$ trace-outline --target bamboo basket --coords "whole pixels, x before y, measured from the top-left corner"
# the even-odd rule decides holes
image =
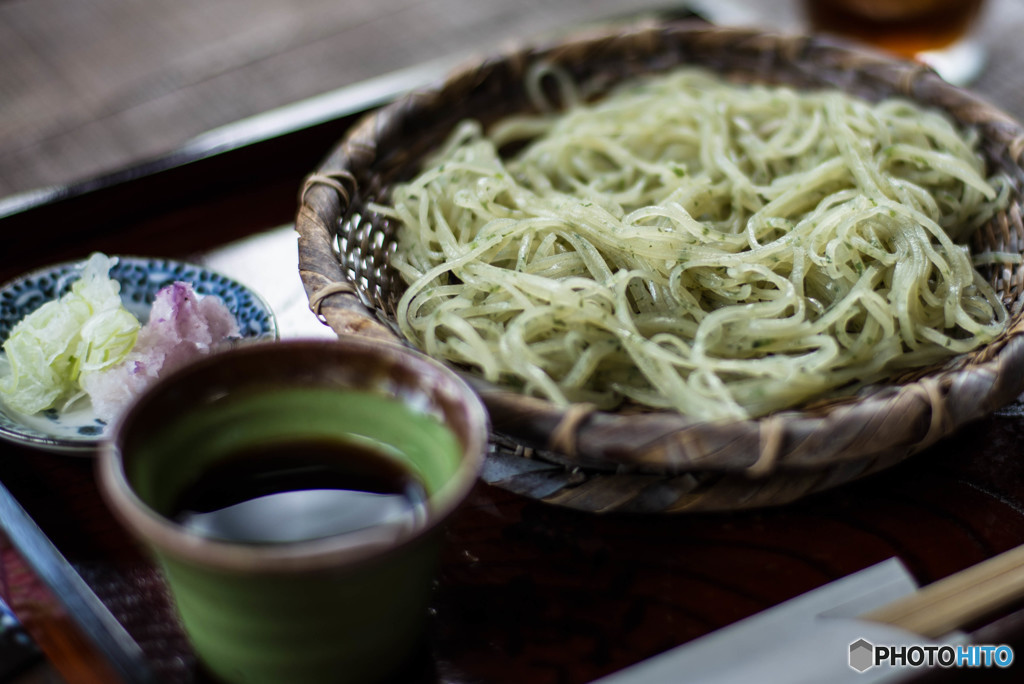
[[[1024,131],[1016,121],[971,94],[945,83],[932,70],[821,37],[785,35],[669,20],[595,29],[550,43],[518,47],[457,69],[438,85],[411,94],[368,115],[350,131],[306,181],[297,218],[300,274],[313,311],[337,333],[400,341],[393,315],[404,285],[388,265],[396,227],[365,209],[367,203],[386,195],[391,184],[414,173],[421,158],[441,142],[458,121],[473,116],[486,123],[529,106],[523,87],[525,71],[539,59],[550,60],[569,70],[580,82],[600,79],[609,86],[635,75],[685,64],[700,65],[737,80],[785,84],[801,88],[837,87],[870,100],[897,94],[945,111],[961,124],[977,128],[989,169],[1005,171],[1015,187],[1009,208],[974,235],[971,249],[1020,254],[1024,251],[1021,199]],[[485,480],[544,501],[589,511],[660,512],[730,510],[787,503],[894,465],[978,418],[1014,400],[1024,389],[1024,348],[1022,311],[1023,266],[1009,263],[984,270],[1012,315],[1008,331],[988,346],[891,383],[871,387],[845,399],[778,412],[759,419],[709,423],[666,411],[595,412],[586,406],[562,407],[469,377],[490,411],[494,435]]]

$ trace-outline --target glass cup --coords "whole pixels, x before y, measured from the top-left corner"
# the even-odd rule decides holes
[[[810,27],[816,31],[831,33],[855,39],[875,46],[898,56],[919,61],[932,67],[946,80],[959,86],[974,80],[984,66],[985,50],[971,33],[983,5],[983,0],[803,0]]]
[[[334,341],[292,341],[254,344],[214,355],[164,378],[144,394],[115,425],[111,439],[103,445],[97,467],[101,493],[118,519],[150,549],[161,567],[186,632],[202,664],[219,681],[255,683],[372,682],[395,673],[420,646],[442,524],[467,495],[479,475],[488,437],[487,413],[477,396],[458,376],[440,364],[400,346],[351,338]],[[378,509],[377,504],[397,495],[398,508]],[[270,500],[283,506],[264,510]]]

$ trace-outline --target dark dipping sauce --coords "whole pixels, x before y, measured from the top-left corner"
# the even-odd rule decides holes
[[[194,534],[238,543],[269,544],[300,542],[342,534],[384,524],[404,523],[417,528],[425,515],[426,491],[414,474],[402,464],[368,447],[330,439],[303,439],[251,446],[236,454],[229,455],[207,470],[180,494],[169,517]]]

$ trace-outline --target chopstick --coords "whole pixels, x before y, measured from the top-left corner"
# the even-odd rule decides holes
[[[1008,551],[926,586],[914,593],[858,616],[862,619],[891,625],[930,638],[937,638],[963,627],[971,622],[1024,597],[1024,545]]]

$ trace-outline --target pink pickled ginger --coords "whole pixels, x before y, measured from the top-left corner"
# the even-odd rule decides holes
[[[198,297],[189,283],[176,282],[163,288],[156,294],[148,322],[139,330],[136,344],[121,363],[104,371],[82,375],[81,386],[90,397],[97,418],[111,422],[123,409],[159,377],[217,349],[229,339],[240,336],[237,322],[222,300],[214,296]]]

